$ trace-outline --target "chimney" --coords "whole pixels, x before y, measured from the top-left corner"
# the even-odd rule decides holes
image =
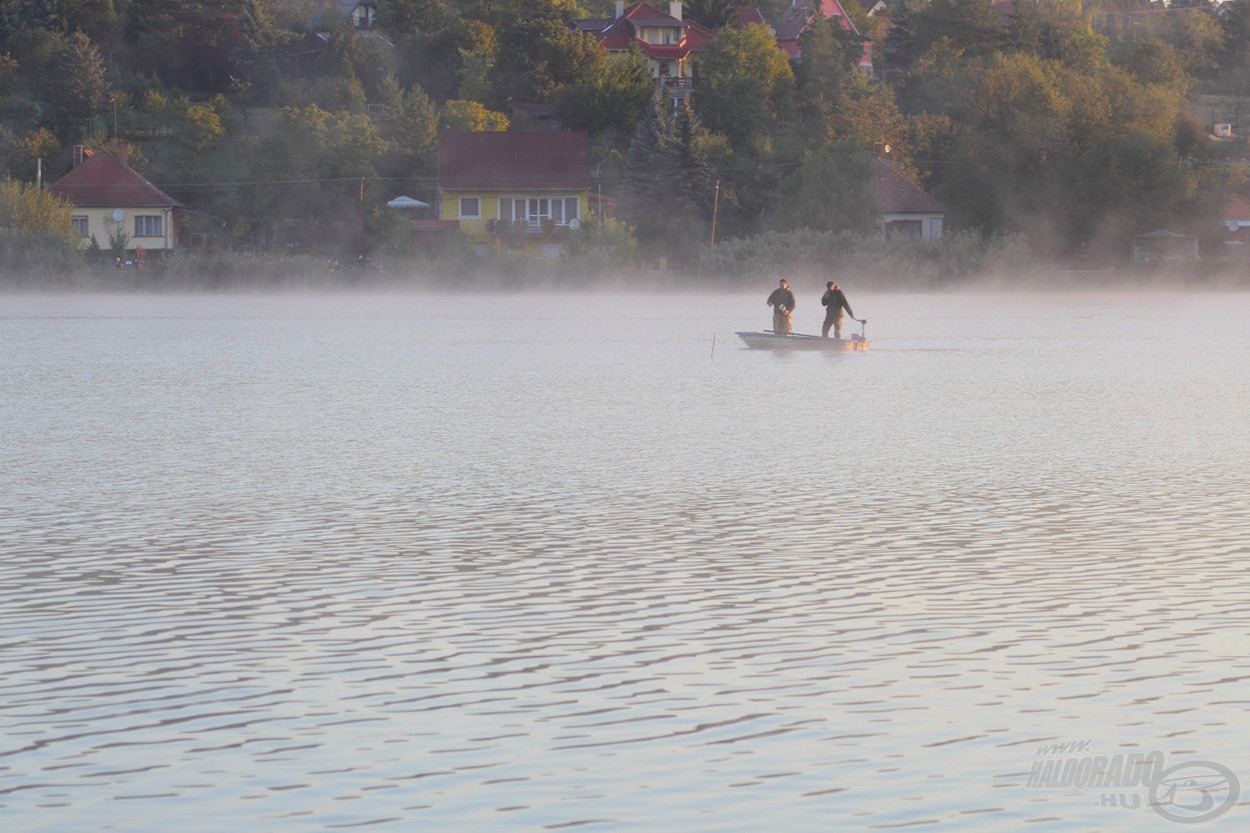
[[[682,21],[683,7],[681,0],[672,0],[669,5],[669,15],[679,21]]]
[[[616,0],[615,5],[615,18],[618,19],[624,17],[624,0]]]
[[[83,162],[85,157],[83,145],[74,145],[73,150],[72,163],[75,168]]]
[[[116,156],[122,163],[128,165],[129,145],[125,142],[118,142],[116,148]]]

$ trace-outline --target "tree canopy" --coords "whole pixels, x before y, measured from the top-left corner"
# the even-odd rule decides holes
[[[1070,256],[1111,253],[1135,231],[1197,222],[1226,193],[1248,183],[1245,144],[1209,139],[1210,121],[1231,122],[1238,137],[1250,130],[1250,0],[1174,3],[1143,16],[1084,0],[1017,0],[1007,8],[984,0],[892,0],[887,27],[854,4],[847,10],[859,30],[872,36],[873,75],[860,68],[865,38],[836,21],[812,18],[797,39],[799,54],[791,61],[767,26],[735,24],[732,3],[704,0],[687,3],[684,15],[713,31],[708,47],[689,57],[694,83],[678,92],[656,80],[659,63],[636,49],[610,54],[574,20],[611,16],[607,0],[379,0],[376,19],[365,29],[313,0],[0,0],[0,173],[29,184],[40,161],[49,180],[68,169],[71,145],[131,143],[132,165],[242,246],[271,246],[273,225],[299,221],[368,235],[367,209],[400,192],[434,199],[437,131],[535,128],[532,112],[562,127],[588,131],[599,183],[619,199],[621,226],[639,236],[639,249],[687,261],[709,236],[713,212],[721,238],[772,230],[869,228],[872,156],[880,157],[947,203],[949,228],[1024,235],[1040,250]],[[768,0],[758,8],[773,23],[789,4]]]

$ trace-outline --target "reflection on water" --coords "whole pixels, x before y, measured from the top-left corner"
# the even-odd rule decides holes
[[[1099,793],[1025,789],[1041,744],[1091,740],[1094,754],[1160,750],[1172,761],[1215,760],[1250,780],[1246,750],[1250,432],[1245,431],[1248,299],[1240,296],[853,296],[870,321],[871,353],[767,355],[730,342],[733,330],[767,326],[761,296],[6,298],[0,316],[0,645],[0,812],[20,831],[344,829],[839,830],[919,827],[975,831],[1176,829],[1153,812],[1101,805]],[[813,298],[800,297],[796,330],[820,326]]]

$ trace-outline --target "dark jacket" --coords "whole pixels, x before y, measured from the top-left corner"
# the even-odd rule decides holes
[[[768,304],[776,309],[780,307],[784,307],[788,310],[793,311],[796,306],[796,301],[794,293],[788,289],[776,288],[770,295],[767,300]]]
[[[821,300],[822,305],[827,307],[827,317],[836,317],[839,313],[839,309],[845,309],[848,314],[851,318],[855,317],[853,312],[850,307],[844,294],[840,289],[833,289],[825,292]]]

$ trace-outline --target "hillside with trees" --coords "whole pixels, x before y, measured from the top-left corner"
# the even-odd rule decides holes
[[[832,242],[879,237],[870,190],[872,158],[882,158],[948,206],[948,247],[985,252],[1006,242],[1033,260],[1094,267],[1124,263],[1134,233],[1170,227],[1195,233],[1214,224],[1228,194],[1247,191],[1247,144],[1210,137],[1212,122],[1231,123],[1236,137],[1250,132],[1250,0],[1178,0],[1167,5],[1139,0],[891,0],[882,15],[868,17],[857,1],[846,12],[872,43],[874,75],[857,66],[864,38],[819,19],[800,36],[802,62],[790,61],[766,27],[734,25],[734,5],[710,0],[689,3],[685,15],[717,33],[698,60],[691,108],[673,107],[660,97],[641,54],[610,54],[569,20],[613,16],[611,0],[379,0],[367,32],[323,0],[0,0],[0,232],[7,271],[29,269],[35,260],[63,270],[76,241],[54,227],[65,220],[34,188],[67,172],[75,144],[108,149],[125,141],[133,168],[188,208],[183,228],[194,248],[264,257],[414,261],[448,255],[421,250],[384,202],[400,193],[434,202],[438,131],[530,128],[516,102],[547,106],[566,128],[590,132],[596,187],[615,198],[627,243],[591,230],[573,248],[584,253],[599,245],[710,272],[745,267],[757,251],[765,263],[780,250],[818,260]],[[763,19],[772,21],[788,3],[758,0]]]

